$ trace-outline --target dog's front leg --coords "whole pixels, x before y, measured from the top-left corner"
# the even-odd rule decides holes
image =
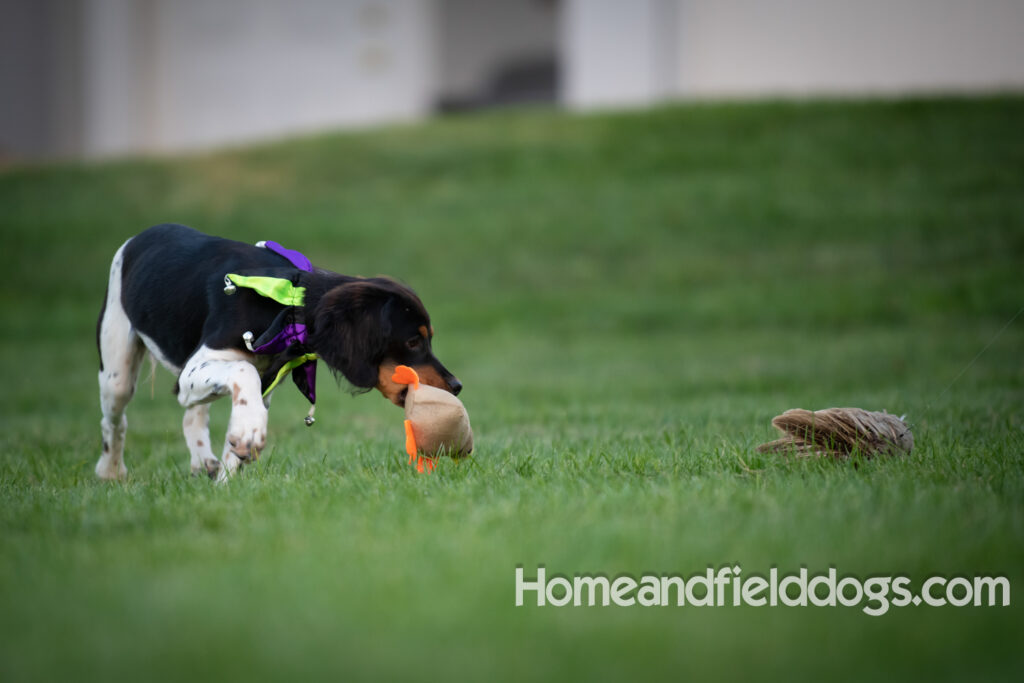
[[[261,396],[261,384],[259,372],[242,352],[230,350],[211,350],[203,347],[190,358],[179,377],[178,390],[178,401],[187,409],[213,401],[222,396],[228,395],[232,396],[232,407],[222,459],[223,466],[218,477],[221,481],[236,471],[242,463],[256,458],[265,445],[268,413]]]
[[[221,470],[221,462],[212,451],[212,443],[209,432],[209,403],[202,403],[186,409],[183,420],[183,431],[191,458],[190,467],[193,475],[205,474],[211,478],[216,478]]]

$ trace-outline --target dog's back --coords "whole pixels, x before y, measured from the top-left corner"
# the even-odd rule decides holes
[[[163,224],[148,229],[130,240],[124,248],[121,275],[122,305],[135,330],[145,336],[147,346],[159,348],[159,355],[167,365],[180,369],[204,340],[211,338],[226,345],[239,341],[244,330],[238,328],[256,329],[268,325],[281,307],[253,293],[243,293],[237,298],[223,296],[223,274],[257,269],[267,271],[288,266],[276,253],[239,242],[206,235],[183,225]],[[245,314],[238,316],[227,310],[241,308]]]

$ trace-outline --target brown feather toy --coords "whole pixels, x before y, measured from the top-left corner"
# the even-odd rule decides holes
[[[772,425],[783,435],[780,439],[758,446],[758,452],[770,452],[789,453],[804,457],[819,456],[846,457],[855,451],[869,458],[877,455],[907,453],[912,451],[914,443],[912,432],[902,418],[885,412],[874,412],[856,408],[830,408],[816,411],[797,409],[788,410],[772,420]]]

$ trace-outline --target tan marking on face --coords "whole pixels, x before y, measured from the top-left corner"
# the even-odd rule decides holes
[[[427,384],[447,391],[449,388],[447,384],[438,372],[430,365],[415,366],[414,368],[420,379],[421,383]]]
[[[402,402],[398,397],[407,386],[394,382],[391,378],[395,371],[397,364],[390,362],[379,365],[377,389],[387,398],[396,405],[401,406]]]
[[[429,339],[430,335],[427,326],[421,325],[418,329],[419,333],[426,339]]]

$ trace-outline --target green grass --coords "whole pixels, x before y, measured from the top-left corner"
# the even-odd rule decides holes
[[[325,136],[186,158],[12,169],[0,176],[3,278],[0,348],[0,679],[13,681],[197,679],[593,680],[710,677],[725,679],[1017,679],[1024,664],[1022,608],[905,608],[872,618],[853,608],[515,608],[514,567],[566,573],[695,573],[734,562],[750,573],[836,567],[842,575],[907,574],[918,584],[930,575],[1004,574],[1018,592],[1024,585],[1024,315],[1003,329],[1024,302],[1024,98],[939,100],[701,105],[582,117],[540,111],[453,118],[418,126]],[[290,388],[276,395],[267,453],[225,488],[190,477],[171,377],[160,369],[129,407],[128,483],[104,485],[91,476],[99,445],[94,326],[111,254],[124,239],[151,224],[174,220],[242,241],[274,238],[343,273],[396,275],[417,289],[433,314],[438,355],[460,377],[476,434],[476,457],[420,477],[403,462],[401,412],[375,394],[353,398],[323,376],[317,426],[305,429],[303,398]],[[769,419],[787,408],[850,405],[909,414],[918,448],[907,457],[842,463],[756,454],[754,446],[773,437]],[[224,430],[227,406],[214,406],[215,430]]]

